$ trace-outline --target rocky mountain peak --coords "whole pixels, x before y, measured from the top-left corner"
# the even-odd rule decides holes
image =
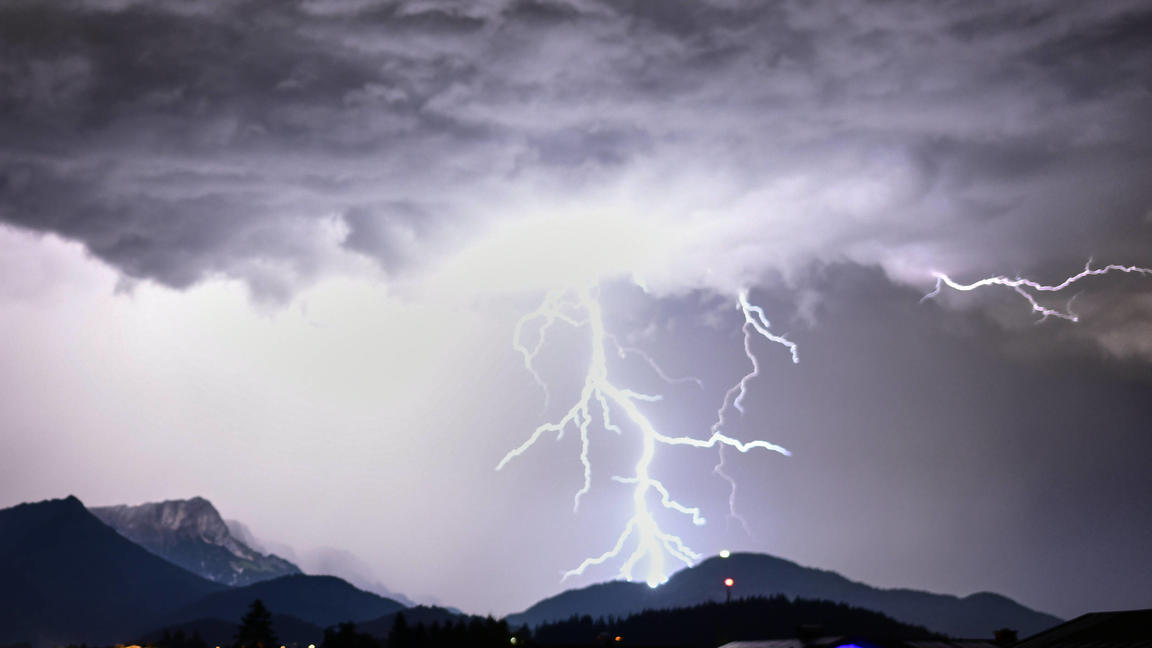
[[[108,524],[130,537],[136,535],[151,537],[160,542],[170,542],[182,537],[198,538],[212,544],[224,546],[237,555],[245,555],[251,551],[235,542],[231,537],[227,527],[219,513],[209,501],[200,496],[185,500],[170,500],[133,506],[123,505],[93,508],[92,512]]]
[[[232,585],[243,584],[300,572],[295,565],[274,555],[265,555],[233,536],[223,518],[210,501],[201,497],[148,503],[133,506],[125,505],[92,508],[90,512],[123,535],[160,556],[214,581]]]

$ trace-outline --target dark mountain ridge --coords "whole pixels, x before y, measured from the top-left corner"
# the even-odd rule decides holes
[[[241,618],[254,599],[261,599],[271,613],[290,616],[322,628],[346,621],[359,622],[372,620],[405,608],[401,603],[358,589],[340,578],[330,576],[292,575],[256,583],[245,587],[228,589],[210,594],[171,613],[166,621],[171,625],[201,619],[237,620]]]
[[[723,600],[726,595],[723,580],[729,577],[735,579],[734,596],[782,596],[838,602],[879,612],[902,622],[923,626],[933,631],[956,637],[991,637],[998,628],[1010,627],[1027,636],[1061,622],[1057,617],[1032,610],[1005,597],[989,593],[978,593],[963,598],[908,589],[881,589],[850,580],[835,572],[802,566],[786,560],[763,554],[739,553],[726,558],[715,557],[675,573],[665,584],[653,589],[641,584],[617,581],[564,592],[540,602],[521,613],[508,616],[509,623],[515,627],[524,624],[533,625],[566,619],[575,614],[624,616],[648,609],[667,609]]]
[[[153,625],[168,611],[224,588],[164,560],[127,539],[93,516],[75,496],[63,499],[24,504],[0,511],[0,584],[0,645],[27,642],[35,645],[86,642],[112,643]]]

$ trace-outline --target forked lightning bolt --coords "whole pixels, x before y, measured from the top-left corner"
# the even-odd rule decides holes
[[[727,392],[708,439],[685,436],[669,436],[658,431],[642,411],[641,405],[661,400],[659,395],[644,394],[615,385],[610,378],[607,361],[610,344],[619,356],[640,355],[660,377],[670,382],[701,381],[693,378],[669,378],[645,353],[621,346],[605,329],[601,307],[591,287],[550,292],[537,309],[520,319],[515,328],[512,345],[522,354],[525,366],[548,396],[547,386],[533,366],[548,329],[558,321],[574,326],[588,326],[591,345],[590,360],[579,398],[559,420],[539,425],[524,443],[507,453],[497,466],[497,471],[532,447],[545,433],[555,433],[559,439],[567,428],[574,427],[580,434],[580,461],[583,468],[583,485],[574,496],[574,509],[578,509],[582,496],[591,490],[592,466],[589,457],[592,427],[597,418],[601,429],[623,435],[624,431],[613,417],[614,413],[623,414],[623,422],[640,436],[640,450],[632,476],[613,476],[615,482],[631,485],[632,515],[613,547],[600,555],[585,559],[579,566],[564,573],[565,578],[583,573],[586,569],[619,557],[632,540],[634,548],[621,565],[618,575],[630,581],[637,566],[643,563],[646,570],[644,579],[652,588],[667,580],[666,558],[670,557],[690,566],[699,557],[681,538],[660,529],[651,506],[655,500],[664,508],[688,516],[697,526],[706,523],[699,508],[684,505],[673,498],[664,484],[651,475],[651,467],[658,445],[683,445],[701,448],[730,447],[744,453],[757,448],[789,455],[784,447],[760,440],[744,443],[724,433],[725,413],[732,406],[742,413],[748,382],[759,374],[759,366],[750,344],[754,334],[789,348],[794,362],[798,360],[795,343],[772,333],[762,309],[749,303],[745,292],[740,294],[738,304],[744,315],[744,349],[754,368]],[[524,340],[525,329],[538,322],[536,342],[529,346]],[[723,472],[723,456],[717,470],[733,487],[730,505],[734,499],[735,482]]]
[[[769,329],[770,325],[762,309],[749,303],[746,290],[739,294],[738,303],[745,319],[742,329],[744,336],[744,351],[753,369],[725,393],[721,406],[717,411],[717,418],[710,430],[713,435],[719,434],[726,424],[726,413],[732,406],[743,416],[743,401],[747,393],[747,386],[750,381],[759,375],[759,363],[752,349],[753,335],[759,335],[771,341],[786,347],[790,352],[793,363],[799,363],[797,345],[783,337],[772,334]],[[737,482],[725,470],[726,464],[723,445],[718,447],[719,461],[713,472],[729,483],[729,516],[740,523],[745,532],[749,532],[746,520],[736,512]]]
[[[945,286],[958,291],[971,291],[985,286],[998,285],[1010,287],[1030,304],[1032,311],[1040,314],[1040,322],[1052,316],[1074,322],[1079,322],[1079,316],[1072,312],[1070,306],[1060,310],[1041,304],[1034,292],[1059,292],[1086,278],[1116,272],[1152,276],[1152,269],[1142,267],[1113,264],[1098,268],[1092,268],[1090,259],[1086,264],[1084,270],[1056,284],[1048,285],[1020,277],[1012,278],[1001,276],[988,277],[968,284],[958,283],[944,273],[933,272],[936,282],[935,288],[923,297],[921,301],[936,297]]]

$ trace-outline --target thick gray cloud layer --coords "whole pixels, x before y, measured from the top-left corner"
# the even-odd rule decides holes
[[[1152,137],[1143,126],[1152,109],[1149,81],[1151,12],[1145,2],[1021,3],[594,2],[237,2],[8,2],[0,9],[2,149],[0,216],[9,223],[77,239],[128,275],[180,287],[219,274],[244,279],[260,293],[283,295],[324,271],[345,267],[349,251],[367,254],[393,276],[434,265],[505,220],[536,217],[555,207],[643,214],[643,228],[671,233],[643,264],[611,262],[605,273],[643,273],[655,290],[700,286],[728,289],[822,260],[880,264],[896,279],[921,282],[930,268],[958,272],[1064,272],[1087,256],[1138,263],[1150,244]]]

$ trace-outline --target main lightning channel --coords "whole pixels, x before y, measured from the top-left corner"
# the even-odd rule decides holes
[[[639,355],[667,382],[700,382],[696,378],[674,379],[662,371],[651,358],[639,351],[622,347],[605,329],[602,310],[591,287],[549,292],[539,307],[519,320],[513,333],[513,347],[521,353],[526,368],[548,396],[548,389],[533,364],[543,345],[547,330],[558,321],[574,326],[588,326],[592,350],[579,398],[559,420],[543,423],[521,444],[508,452],[496,466],[497,471],[529,450],[544,434],[555,433],[559,440],[567,428],[574,427],[580,435],[580,460],[583,470],[583,484],[574,497],[574,510],[578,510],[582,496],[591,491],[592,465],[589,456],[592,424],[598,419],[603,430],[624,434],[611,414],[618,411],[640,436],[640,452],[631,477],[613,476],[614,481],[632,486],[632,516],[612,547],[562,574],[564,578],[584,573],[586,569],[620,557],[632,539],[636,548],[624,559],[618,575],[630,581],[638,565],[645,564],[644,580],[653,588],[667,580],[666,559],[671,558],[690,566],[700,557],[679,537],[661,529],[649,504],[655,495],[663,508],[688,516],[696,526],[706,524],[700,509],[682,504],[671,496],[666,486],[650,473],[658,444],[702,448],[733,448],[744,454],[756,448],[789,455],[787,448],[762,440],[743,442],[724,433],[725,413],[731,406],[743,413],[742,403],[750,380],[759,374],[759,365],[750,343],[754,334],[789,348],[794,362],[798,362],[796,344],[771,332],[763,310],[749,302],[746,291],[739,294],[738,305],[744,315],[745,352],[753,369],[726,393],[709,437],[671,436],[659,432],[641,409],[640,404],[658,401],[661,396],[645,394],[617,386],[609,378],[607,349],[614,348],[619,356]],[[716,471],[731,484],[730,509],[734,512],[735,481],[722,471],[723,455]],[[526,328],[537,322],[537,338],[531,345],[524,340]]]

